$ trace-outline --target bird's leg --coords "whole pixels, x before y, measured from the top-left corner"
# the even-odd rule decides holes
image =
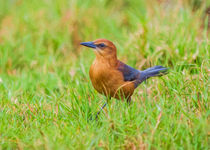
[[[127,100],[127,103],[130,107],[131,102],[131,98],[130,96]]]
[[[97,120],[98,118],[98,116],[103,109],[108,103],[108,98],[107,100],[104,105],[103,105],[97,113],[94,119]],[[93,116],[91,114],[91,116],[88,120],[90,121],[93,120]]]
[[[95,119],[98,119],[98,116],[103,109],[108,103],[106,102],[97,113]]]
[[[98,116],[103,109],[108,103],[108,101],[112,98],[109,96],[106,97],[106,102],[105,103],[97,113],[95,119],[98,119]]]

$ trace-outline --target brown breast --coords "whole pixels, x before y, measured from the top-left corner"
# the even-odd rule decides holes
[[[109,96],[114,97],[118,99],[124,100],[125,99],[129,99],[130,97],[133,93],[135,86],[134,88],[134,83],[130,81],[125,82],[123,76],[121,72],[116,69],[116,68],[105,63],[101,63],[95,60],[91,66],[90,69],[89,73],[92,84],[95,89],[100,93],[108,97]]]

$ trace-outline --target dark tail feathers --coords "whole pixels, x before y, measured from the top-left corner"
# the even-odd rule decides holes
[[[164,75],[168,73],[168,68],[166,68],[162,66],[156,66],[149,68],[141,72],[141,78],[140,76],[141,79],[139,80],[143,80],[143,81],[151,77],[160,76]]]

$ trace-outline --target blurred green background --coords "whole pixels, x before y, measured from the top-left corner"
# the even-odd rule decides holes
[[[136,149],[209,149],[209,143],[209,58],[210,45],[209,40],[210,14],[210,1],[204,0],[121,0],[114,1],[110,0],[12,0],[0,0],[0,136],[0,149]],[[161,78],[154,78],[141,85],[133,96],[133,104],[128,107],[124,102],[120,102],[113,99],[100,117],[99,121],[87,122],[88,116],[95,113],[106,99],[97,93],[92,87],[88,74],[89,68],[95,56],[91,50],[80,46],[79,42],[91,41],[99,38],[105,38],[112,41],[117,46],[119,59],[137,69],[144,69],[154,65],[160,65],[172,68],[170,74]]]

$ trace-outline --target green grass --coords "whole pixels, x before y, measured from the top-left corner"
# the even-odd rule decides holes
[[[207,20],[204,16],[204,10],[209,3],[205,2],[196,10],[192,10],[192,6],[186,3],[169,2],[160,4],[153,0],[146,1],[142,0],[120,0],[116,1],[106,0],[83,0],[56,0],[52,1],[46,0],[41,1],[33,0],[0,0],[0,149],[136,149],[209,149],[210,138],[209,140],[210,127],[209,117],[210,113],[209,106],[209,52],[210,48],[209,39],[209,33],[207,29]],[[79,42],[94,40],[98,38],[105,38],[114,42],[117,46],[119,59],[135,68],[142,69],[155,65],[160,65],[172,68],[167,76],[159,78],[153,78],[142,84],[137,88],[132,98],[132,104],[128,107],[126,103],[112,99],[97,121],[87,122],[89,116],[96,113],[104,102],[106,98],[97,93],[92,86],[88,74],[89,68],[95,56],[91,50],[79,46]]]

